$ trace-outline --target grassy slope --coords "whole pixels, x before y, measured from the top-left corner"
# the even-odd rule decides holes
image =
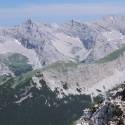
[[[1,62],[8,66],[11,71],[15,73],[15,75],[22,75],[20,74],[25,73],[32,70],[32,66],[29,64],[28,63],[28,59],[24,56],[20,54],[14,53],[16,54],[12,54],[10,55],[5,57],[3,56],[4,57],[0,59]]]
[[[123,55],[124,51],[125,51],[125,47],[123,47],[111,53],[105,57],[95,62],[98,63],[104,63],[112,61],[118,58]]]
[[[67,62],[55,62],[57,63],[50,64],[50,65],[45,67],[42,69],[30,71],[26,73],[24,73],[21,75],[15,78],[14,88],[15,87],[19,86],[17,87],[22,86],[28,83],[29,79],[30,81],[33,75],[34,76],[36,72],[41,71],[41,72],[44,71],[52,69],[57,70],[64,70],[68,68],[72,68],[77,67],[78,64],[71,62],[65,63]]]
[[[21,72],[21,74],[20,74],[15,77],[14,76],[14,81],[12,85],[13,88],[17,87],[21,87],[26,85],[29,84],[29,80],[30,82],[33,76],[34,76],[36,72],[41,71],[41,72],[43,71],[52,69],[57,70],[61,70],[61,71],[66,69],[68,68],[72,68],[77,67],[78,64],[71,62],[65,63],[67,62],[55,62],[57,63],[50,64],[50,65],[43,68],[44,69],[34,70],[26,70],[26,72]],[[19,65],[20,66],[15,69],[15,70],[18,69],[22,71],[23,65],[19,63],[18,63],[18,59],[16,59],[17,61],[15,61],[15,60],[11,58],[11,62],[10,60],[11,63],[12,61],[14,66],[16,62],[18,66]],[[1,76],[0,77],[0,83],[2,83],[7,82],[5,81],[9,79],[12,77],[8,77],[5,75]],[[7,64],[11,66],[12,63]]]
[[[59,69],[63,69],[66,68],[64,69],[69,68],[77,67],[78,64],[73,62],[67,62],[59,61],[55,63],[49,65],[42,69],[44,70],[53,69],[57,70]]]

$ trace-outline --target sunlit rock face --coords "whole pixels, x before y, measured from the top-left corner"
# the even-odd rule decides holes
[[[17,52],[21,53],[29,58],[29,59],[36,69],[37,68],[41,67],[44,65],[52,64],[53,62],[60,61],[66,61],[81,62],[83,61],[88,63],[93,61],[104,57],[110,53],[118,49],[125,44],[125,38],[124,33],[125,29],[124,24],[125,18],[121,16],[114,16],[110,17],[106,17],[99,21],[89,23],[89,22],[83,23],[85,22],[80,22],[73,20],[68,22],[61,25],[55,24],[46,24],[34,22],[30,19],[23,23],[15,27],[11,28],[5,28],[7,29],[1,28],[0,31],[0,48],[4,48],[8,48],[6,44],[8,44],[9,48],[9,50],[4,49],[4,50],[1,49],[2,51],[7,52]],[[31,55],[33,55],[33,59]],[[11,49],[14,48],[14,50]]]

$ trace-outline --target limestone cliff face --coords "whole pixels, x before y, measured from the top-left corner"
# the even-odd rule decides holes
[[[99,21],[88,23],[73,21],[68,22],[61,25],[44,24],[40,23],[35,23],[31,20],[28,20],[22,24],[12,28],[1,28],[0,31],[0,49],[3,45],[4,49],[6,46],[5,44],[1,45],[6,41],[7,44],[14,43],[10,45],[13,46],[19,50],[18,48],[23,49],[25,48],[25,52],[22,54],[26,55],[29,51],[29,54],[33,53],[34,57],[35,58],[31,58],[31,56],[27,55],[27,57],[32,61],[37,60],[35,64],[33,62],[33,65],[37,66],[37,65],[41,66],[51,64],[58,61],[66,61],[81,62],[85,62],[89,63],[104,57],[111,53],[112,52],[122,47],[125,43],[125,28],[124,26],[125,18],[121,16],[113,16],[111,17],[106,17],[103,19]],[[17,42],[19,46],[14,46]],[[13,51],[10,48],[9,52]],[[14,42],[12,41],[16,41],[16,43]]]
[[[59,91],[62,90],[66,95],[71,94],[92,94],[97,95],[100,93],[96,90],[100,90],[102,93],[104,92],[111,89],[117,85],[123,83],[125,80],[124,76],[125,74],[125,65],[124,63],[125,57],[123,56],[119,58],[110,62],[104,63],[85,64],[81,64],[69,63],[59,62],[50,66],[45,68],[43,72],[44,76],[48,86],[54,91],[57,87]],[[65,89],[64,90],[63,85],[67,84],[67,89]]]

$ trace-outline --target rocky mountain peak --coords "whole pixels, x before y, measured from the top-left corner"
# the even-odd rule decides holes
[[[34,24],[32,20],[32,18],[31,20],[30,18],[26,20],[25,23],[27,25],[33,25]]]

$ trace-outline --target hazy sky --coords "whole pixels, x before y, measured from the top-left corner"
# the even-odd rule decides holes
[[[55,22],[60,23],[65,22],[69,20],[74,19],[82,21],[83,20],[84,21],[89,20],[87,21],[95,20],[104,16],[113,15],[125,15],[125,0],[0,0],[0,26],[10,26],[15,25],[22,22],[28,18],[32,18],[34,21],[49,22]]]

